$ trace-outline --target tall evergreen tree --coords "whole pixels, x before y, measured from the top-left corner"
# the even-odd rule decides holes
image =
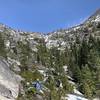
[[[0,33],[0,56],[4,57],[8,56],[6,54],[6,48],[4,42],[4,40],[2,36],[3,33]]]

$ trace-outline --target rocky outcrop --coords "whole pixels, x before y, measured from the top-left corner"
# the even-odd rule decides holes
[[[22,79],[18,78],[18,77],[15,73],[10,70],[10,66],[9,65],[4,59],[0,58],[0,100],[15,100],[18,96],[20,85],[20,80]]]

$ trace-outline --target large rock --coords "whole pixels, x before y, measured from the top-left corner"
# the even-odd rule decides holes
[[[4,60],[0,58],[0,100],[15,100],[18,96],[20,85],[20,78],[18,78],[18,77],[15,73],[11,71],[8,63]]]

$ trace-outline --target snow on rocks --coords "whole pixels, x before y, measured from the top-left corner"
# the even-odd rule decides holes
[[[89,100],[85,98],[85,97],[77,95],[71,94],[66,95],[69,96],[65,98],[68,100]]]
[[[10,41],[8,40],[4,42],[6,43],[5,44],[8,49],[10,46]]]
[[[67,72],[68,70],[68,66],[64,65],[66,66],[63,66],[64,71]]]
[[[82,96],[84,95],[75,88],[74,89],[74,93]]]
[[[97,15],[94,21],[96,22],[100,22],[100,15]]]
[[[89,100],[83,96],[75,94],[66,94],[66,96],[61,98],[63,99],[61,100]]]

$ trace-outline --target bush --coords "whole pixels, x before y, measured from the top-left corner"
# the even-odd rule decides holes
[[[26,81],[30,82],[35,80],[38,79],[42,80],[43,77],[42,76],[38,71],[30,72],[32,71],[23,71],[22,73],[21,71],[21,75],[24,79],[25,78]]]

